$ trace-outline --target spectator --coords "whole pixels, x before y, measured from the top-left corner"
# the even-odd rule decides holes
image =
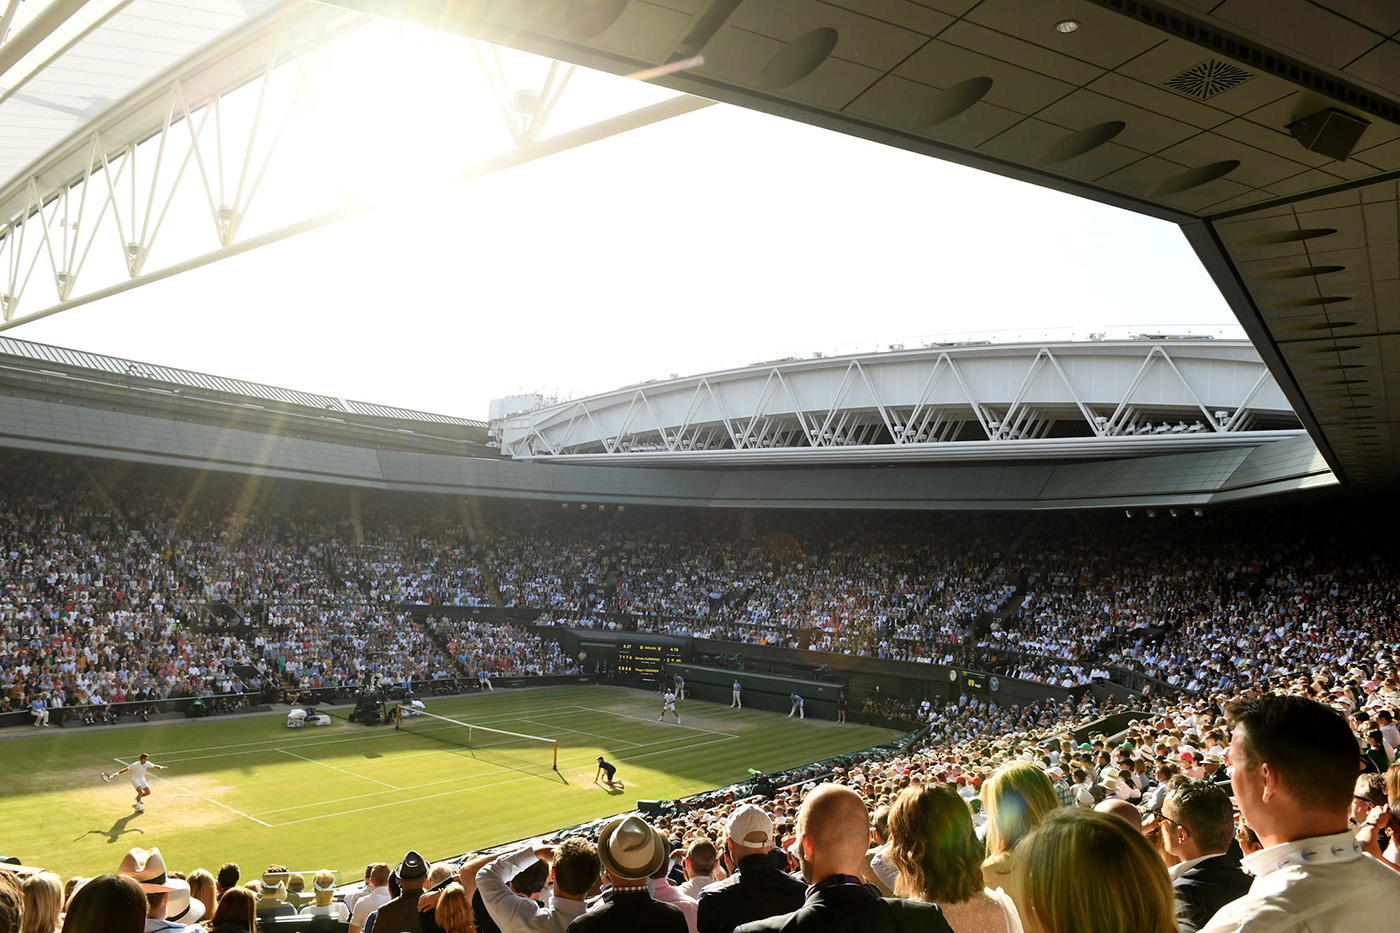
[[[1375,805],[1363,819],[1357,833],[1357,838],[1365,852],[1389,867],[1400,871],[1400,823],[1395,814],[1400,807],[1400,765],[1393,765],[1382,775],[1362,775],[1368,778],[1380,777],[1381,781],[1382,795],[1389,803]]]
[[[872,933],[907,930],[952,933],[938,905],[879,897],[867,890],[860,876],[870,837],[869,817],[864,802],[854,790],[835,784],[823,784],[806,796],[799,813],[794,848],[805,879],[812,885],[804,905],[791,913],[745,923],[736,928],[736,933],[775,933],[868,931]]]
[[[190,873],[187,879],[190,887],[190,896],[201,903],[204,908],[204,916],[210,916],[214,913],[217,902],[215,877],[205,869],[197,869]]]
[[[128,851],[117,873],[129,876],[139,883],[147,898],[145,933],[204,933],[197,925],[204,914],[204,905],[190,897],[188,882],[168,875],[163,858],[158,848],[147,850],[137,848]]]
[[[1389,929],[1400,912],[1400,876],[1363,854],[1362,845],[1347,830],[1347,814],[1359,764],[1358,748],[1345,719],[1336,711],[1310,698],[1266,694],[1239,700],[1227,707],[1233,732],[1228,757],[1235,800],[1247,825],[1256,832],[1264,848],[1244,858],[1244,865],[1255,877],[1248,894],[1222,907],[1202,929],[1206,933],[1227,933],[1238,930],[1303,931],[1314,933]]]
[[[260,921],[271,919],[281,916],[295,916],[296,908],[287,901],[287,892],[288,870],[283,866],[270,864],[262,876],[260,896],[257,907],[257,916]]]
[[[63,925],[64,933],[143,933],[146,927],[148,902],[147,897],[139,882],[126,874],[97,876],[77,890],[68,906]]]
[[[395,870],[402,890],[398,897],[388,900],[377,909],[378,917],[372,928],[379,933],[421,933],[420,917],[417,902],[422,895],[428,879],[429,869],[423,858],[415,851],[409,851]]]
[[[764,810],[752,804],[742,804],[729,814],[726,824],[727,851],[732,871],[728,877],[705,887],[698,898],[697,925],[699,933],[730,933],[740,924],[788,913],[797,909],[804,903],[805,885],[780,871],[767,856],[775,842],[773,821]]]
[[[0,933],[17,933],[20,927],[22,898],[20,887],[14,875],[7,871],[0,871]]]
[[[454,881],[442,889],[434,911],[434,921],[442,933],[475,933],[476,928],[473,923],[471,899],[459,882]]]
[[[981,795],[987,819],[986,842],[987,856],[983,864],[984,885],[989,889],[1001,891],[1020,903],[1013,886],[1019,876],[1015,871],[1013,847],[1049,814],[1059,808],[1059,800],[1049,779],[1039,768],[1025,761],[1012,761],[1001,765],[983,785]]]
[[[1178,933],[1170,881],[1165,866],[1139,831],[1115,816],[1076,808],[1053,811],[1025,837],[1017,848],[1016,873],[1017,906],[1029,929],[1042,933]]]
[[[329,917],[342,923],[349,920],[349,911],[345,903],[334,901],[335,887],[335,878],[332,872],[323,870],[313,875],[313,903],[302,909],[299,915],[309,917]]]
[[[656,872],[651,875],[652,894],[657,901],[674,905],[684,913],[688,933],[696,933],[696,900],[684,894],[669,883],[668,876],[672,866],[671,859],[668,852],[668,858]]]
[[[595,846],[580,836],[566,838],[559,846],[523,847],[508,853],[487,864],[475,873],[477,889],[490,917],[504,933],[560,933],[586,910],[585,897],[598,878],[601,867]],[[511,889],[508,883],[539,860],[551,865],[554,881],[553,891],[547,903],[542,903]]]
[[[597,853],[611,888],[604,893],[602,903],[571,922],[567,929],[573,933],[635,933],[642,930],[658,933],[687,933],[688,929],[684,915],[676,906],[655,901],[648,889],[647,880],[667,863],[667,842],[657,830],[638,816],[624,816],[610,821],[600,829]]]
[[[240,870],[238,864],[233,862],[226,862],[220,868],[216,877],[216,895],[221,896],[225,892],[238,886],[240,878]]]
[[[212,920],[210,933],[256,933],[256,921],[257,899],[253,892],[245,888],[231,887],[222,892]]]
[[[713,841],[703,836],[692,841],[687,848],[684,861],[685,880],[679,887],[680,892],[688,897],[697,899],[702,890],[717,880],[714,876],[718,859],[718,851]]]
[[[370,890],[356,901],[351,916],[349,933],[361,933],[369,914],[388,902],[391,896],[389,888],[390,865],[380,862],[371,864],[369,874]]]
[[[1213,782],[1177,776],[1171,783],[1160,810],[1157,814],[1164,850],[1179,861],[1169,869],[1177,905],[1177,914],[1183,933],[1194,933],[1223,906],[1248,893],[1252,879],[1240,869],[1240,856],[1232,846],[1234,823],[1231,801],[1224,791]]]
[[[1139,809],[1125,800],[1115,797],[1110,797],[1092,807],[1094,811],[1108,814],[1120,818],[1136,829],[1141,829],[1142,818]]]
[[[40,872],[24,879],[21,886],[22,904],[20,933],[57,933],[63,902],[63,888],[58,876],[49,872]]]
[[[1365,820],[1375,807],[1386,807],[1388,798],[1385,788],[1385,775],[1368,771],[1358,776],[1356,780],[1349,822],[1359,827]]]
[[[960,795],[946,784],[928,784],[903,790],[892,807],[889,815],[890,856],[899,873],[894,888],[897,895],[940,905],[948,924],[956,930],[996,931],[1000,933],[1019,933],[1021,925],[1010,897],[984,887],[981,868],[985,849],[974,833],[969,807]]]

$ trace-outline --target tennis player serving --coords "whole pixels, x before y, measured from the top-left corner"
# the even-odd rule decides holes
[[[146,780],[148,769],[167,770],[166,766],[159,765],[150,761],[147,753],[142,753],[139,757],[138,761],[128,765],[116,772],[103,774],[104,781],[109,781],[114,777],[130,771],[136,792],[136,798],[134,807],[137,812],[143,812],[144,808],[142,802],[145,797],[150,795],[151,791]]]

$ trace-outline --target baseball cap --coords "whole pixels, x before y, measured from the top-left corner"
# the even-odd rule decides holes
[[[726,823],[726,832],[730,840],[739,846],[757,849],[771,847],[773,840],[773,822],[766,812],[752,804],[745,804],[736,808],[730,815]]]

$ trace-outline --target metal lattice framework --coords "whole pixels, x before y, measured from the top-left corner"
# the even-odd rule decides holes
[[[1198,340],[1159,342],[1135,340],[1073,344],[936,347],[871,355],[807,360],[787,359],[736,370],[641,385],[508,417],[494,425],[504,452],[518,459],[650,463],[807,463],[1119,457],[1258,444],[1302,433],[1296,418],[1270,372],[1248,342]]]
[[[317,178],[355,153],[357,128],[324,132],[321,93],[336,84],[336,40],[376,19],[332,6],[291,2],[278,5],[138,90],[0,190],[0,331],[363,214],[394,206],[400,197],[368,198],[343,186],[329,201],[293,189],[297,205],[278,204],[276,213],[296,219],[257,229],[246,223],[270,173],[287,178]],[[512,80],[498,47],[472,42],[480,79],[496,100],[513,148],[485,158],[464,158],[437,181],[446,184],[468,180],[711,105],[709,100],[680,96],[575,129],[547,136],[546,125],[574,73],[574,66],[551,61],[541,83],[523,86]],[[291,154],[285,139],[295,136],[300,144]]]

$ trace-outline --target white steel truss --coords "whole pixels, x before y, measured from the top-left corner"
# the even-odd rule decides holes
[[[328,208],[309,198],[301,211],[280,202],[276,209],[295,218],[251,232],[247,223],[272,168],[286,177],[314,177],[357,145],[354,139],[317,136],[321,116],[318,86],[335,73],[335,40],[375,19],[318,4],[286,4],[144,88],[56,150],[0,193],[0,331],[394,204],[401,194],[375,201],[344,190]],[[541,86],[515,86],[497,48],[472,42],[481,77],[498,102],[513,147],[484,158],[463,159],[441,183],[465,181],[711,105],[709,101],[681,95],[582,127],[546,136],[546,126],[575,69],[551,61]],[[284,142],[291,128],[317,145],[290,155]],[[189,234],[191,217],[203,212],[208,239]]]
[[[1200,341],[1169,346],[1141,341],[930,349],[853,357],[785,362],[632,387],[511,417],[493,426],[504,452],[516,458],[576,461],[706,463],[741,458],[746,462],[855,462],[894,459],[967,459],[1005,457],[1116,457],[1189,449],[1251,445],[1299,434],[1301,428],[1269,371],[1247,341]]]

